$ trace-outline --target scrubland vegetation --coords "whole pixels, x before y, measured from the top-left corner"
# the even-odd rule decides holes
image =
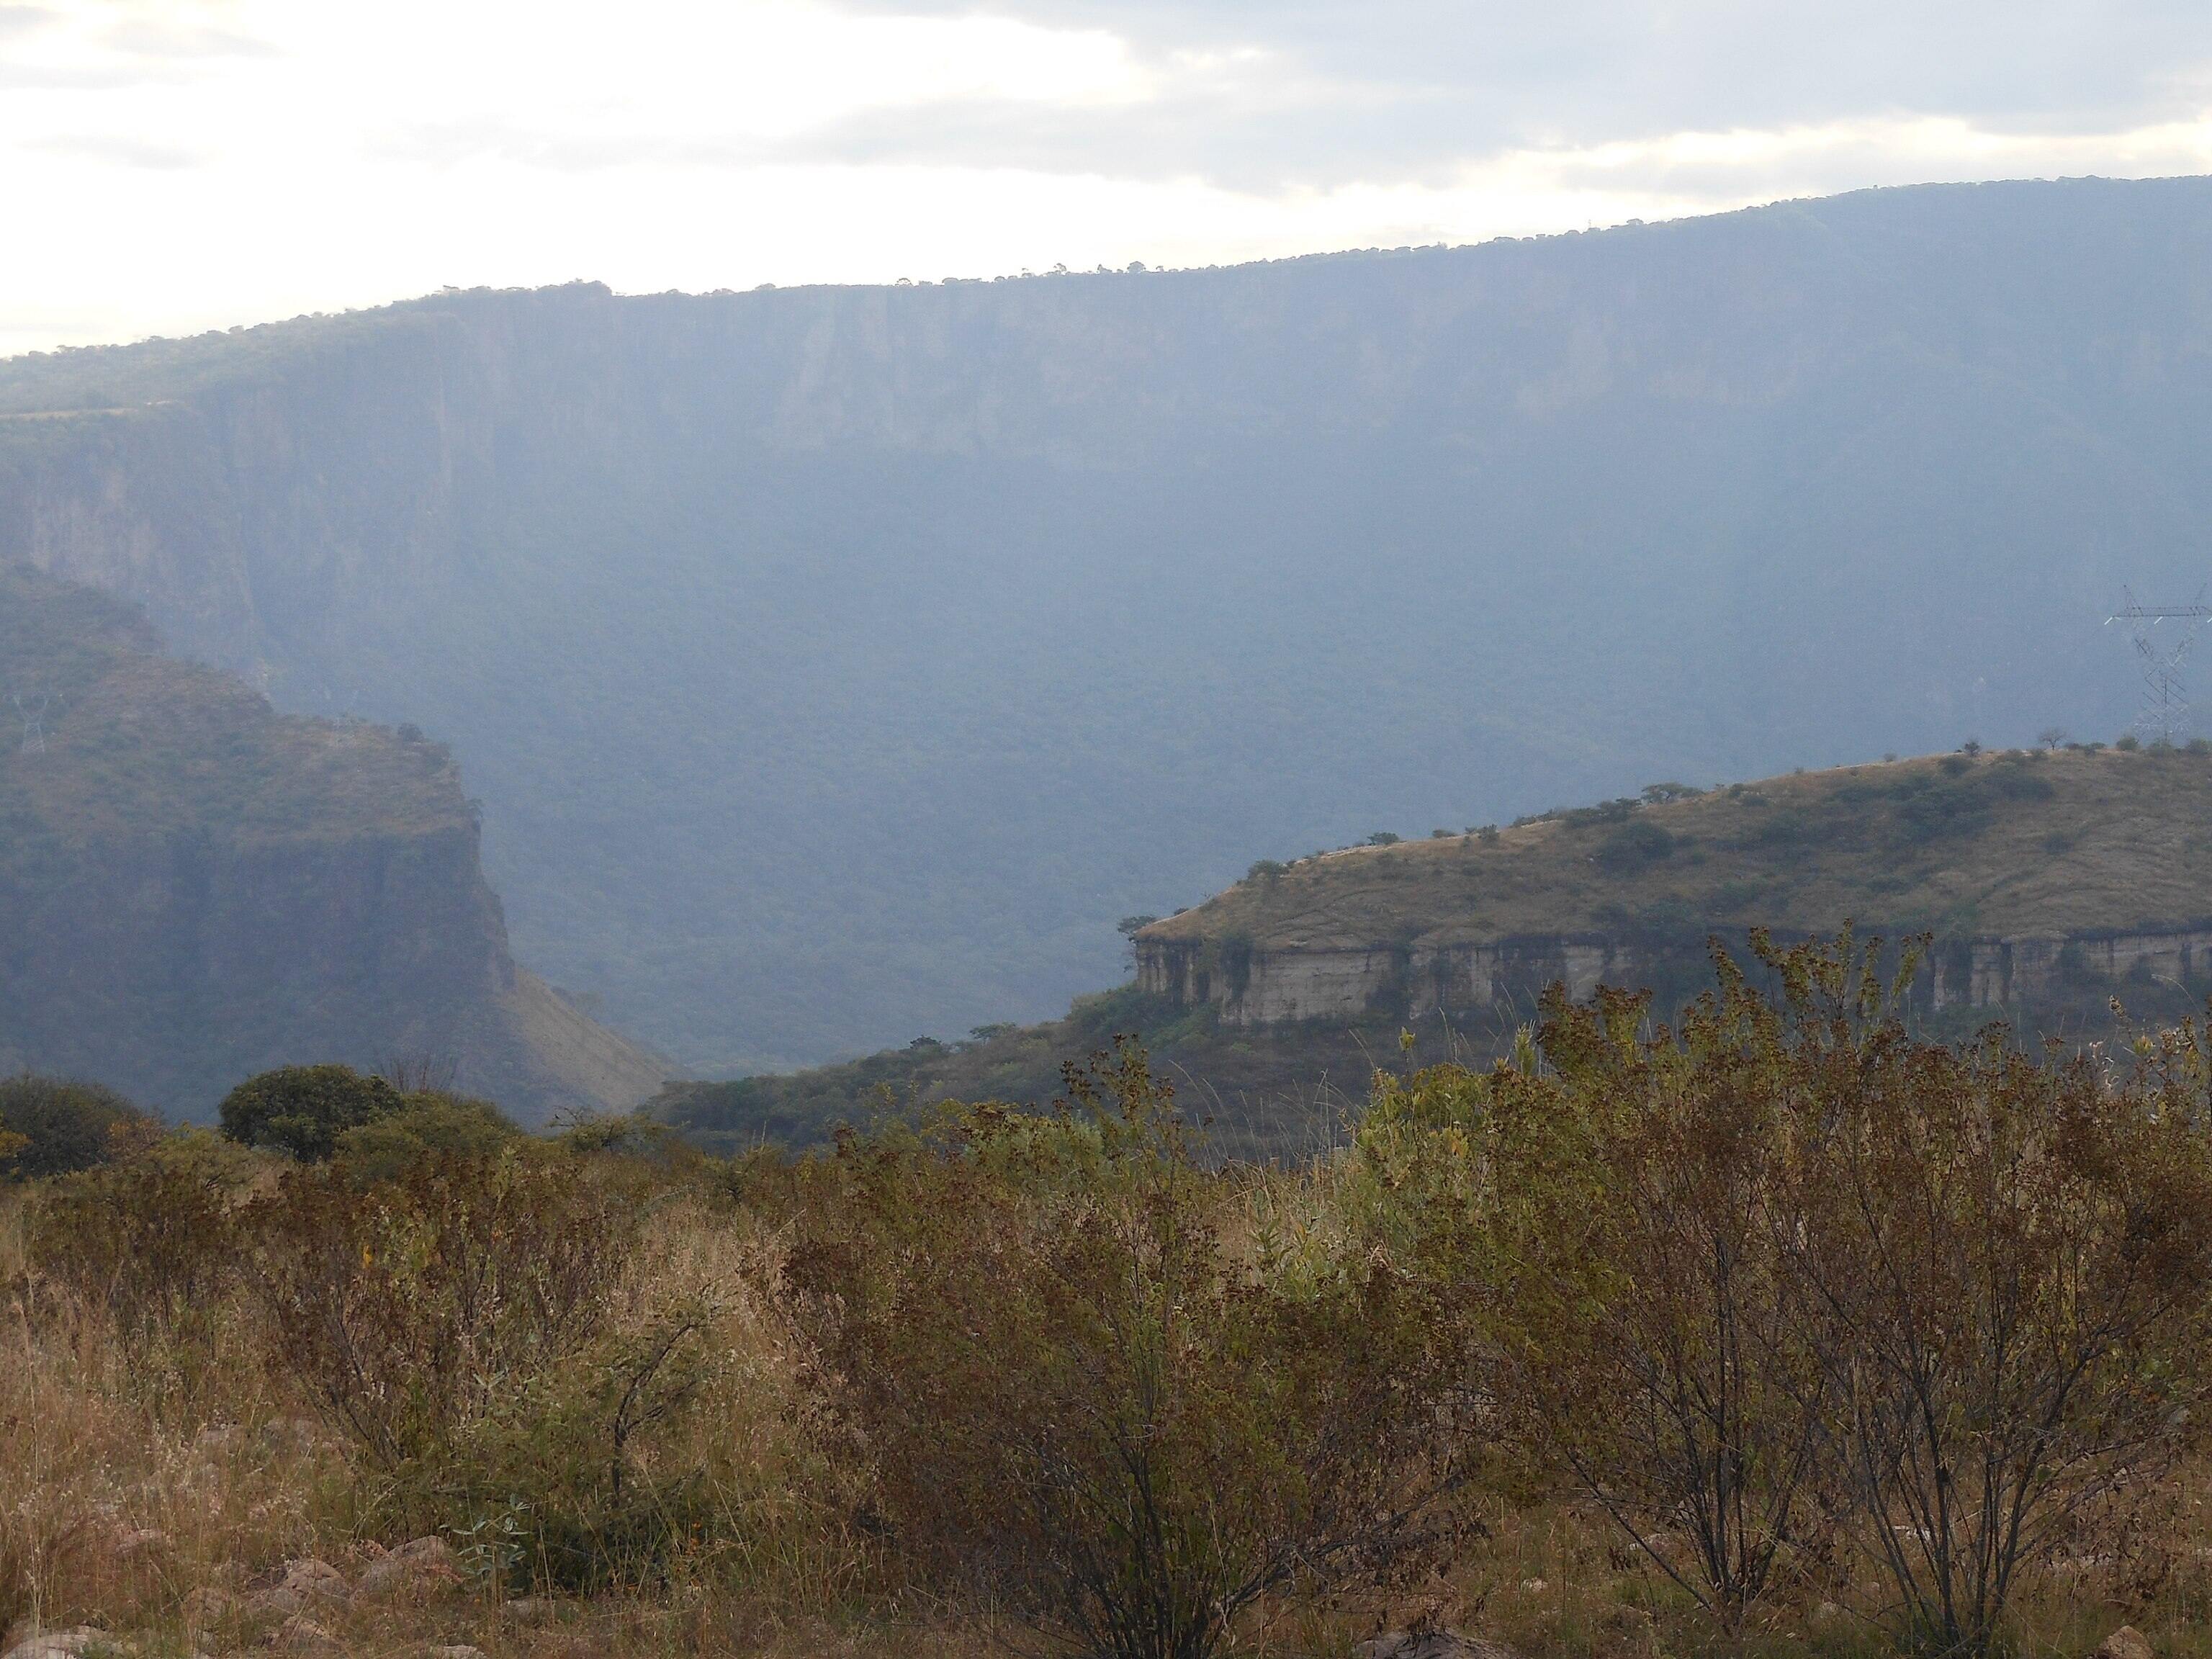
[[[2077,1054],[1919,1040],[1895,1016],[1902,988],[1848,938],[1719,965],[1718,988],[1665,1030],[1637,995],[1552,1000],[1505,1061],[1384,1071],[1340,1152],[1294,1168],[1214,1158],[1133,1044],[1074,1069],[1053,1113],[957,1103],[806,1156],[706,1157],[635,1119],[522,1136],[484,1104],[322,1067],[257,1079],[225,1107],[224,1130],[163,1133],[109,1098],[24,1080],[0,1087],[0,1627],[94,1627],[148,1652],[221,1654],[270,1640],[295,1650],[948,1655],[991,1648],[1158,1659],[1235,1652],[1340,1656],[1382,1630],[1446,1626],[1540,1655],[2085,1653],[2124,1620],[2173,1654],[2203,1650],[2212,1555],[2200,1498],[2212,1239],[2212,1031],[2195,1023]]]

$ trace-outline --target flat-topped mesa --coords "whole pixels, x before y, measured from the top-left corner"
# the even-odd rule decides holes
[[[1754,925],[1786,938],[1832,933],[1852,921],[1863,934],[1929,933],[1936,940],[1921,993],[1934,1007],[2036,1012],[2119,990],[2124,1000],[2212,985],[2212,750],[2021,751],[1941,757],[1793,775],[1701,793],[1662,788],[1650,799],[1547,815],[1499,831],[1344,850],[1256,872],[1206,903],[1146,928],[1136,938],[1139,988],[1246,1026],[1531,1008],[1549,983],[1584,997],[1599,984],[1678,986],[1702,977],[1711,935],[1740,949]]]
[[[26,1068],[89,1077],[173,1115],[204,1118],[240,1078],[276,1065],[337,1059],[362,1066],[416,1057],[453,1062],[456,1086],[493,1097],[523,1117],[635,1104],[665,1073],[656,1058],[587,1018],[513,960],[502,910],[480,869],[478,827],[451,754],[417,731],[282,715],[242,682],[165,654],[143,620],[110,597],[0,561],[0,706],[15,723],[0,735],[0,1077]]]

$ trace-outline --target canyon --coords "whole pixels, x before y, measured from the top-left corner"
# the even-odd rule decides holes
[[[483,860],[521,959],[695,1074],[762,1073],[1054,1012],[1121,967],[1115,921],[1217,891],[1248,866],[1392,829],[1414,836],[1679,778],[1702,784],[1978,738],[2002,746],[2053,724],[2109,736],[2133,716],[2127,641],[2102,624],[2124,596],[2194,594],[2212,511],[2201,442],[2212,378],[2212,181],[2181,178],[1891,189],[1592,234],[1319,256],[1230,268],[696,294],[618,295],[602,286],[439,293],[372,311],[0,362],[0,554],[140,604],[177,652],[239,675],[286,713],[415,726],[451,746],[481,810]]]

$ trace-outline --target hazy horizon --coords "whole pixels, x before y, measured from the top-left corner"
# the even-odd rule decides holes
[[[1201,266],[1341,249],[1452,244],[1682,216],[1880,185],[2097,174],[2130,178],[2212,171],[2212,17],[2183,6],[1796,7],[1785,15],[1594,0],[1536,19],[1416,0],[1358,5],[1318,0],[1259,11],[1206,0],[1106,5],[1090,0],[781,0],[708,10],[668,0],[627,8],[619,29],[583,6],[278,4],[273,0],[74,0],[0,6],[0,146],[24,235],[0,280],[0,354],[200,331],[461,287],[535,287],[589,277],[626,293],[974,277],[1107,265]]]

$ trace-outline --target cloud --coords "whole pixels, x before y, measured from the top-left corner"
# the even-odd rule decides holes
[[[2212,82],[2212,8],[2156,0],[2035,0],[1929,6],[1924,1],[1564,0],[1543,7],[1460,0],[850,0],[857,11],[1006,17],[1043,27],[1114,30],[1157,76],[1161,96],[1150,112],[1022,112],[977,103],[852,118],[815,139],[822,154],[874,158],[904,143],[948,161],[994,153],[1004,164],[1160,170],[1165,151],[1198,176],[1316,185],[1411,173],[1426,177],[1451,164],[1516,146],[1604,143],[1680,131],[1814,125],[1870,118],[1956,117],[1997,130],[2096,133],[2193,117]],[[1193,67],[1228,60],[1242,70],[1229,96],[1207,88]]]
[[[234,30],[205,25],[189,25],[166,19],[137,18],[111,28],[105,35],[105,43],[117,52],[137,57],[171,59],[197,59],[276,56],[276,49],[268,42]]]
[[[1872,184],[2081,173],[2212,171],[2212,6],[2137,0],[0,0],[0,145],[18,218],[55,227],[0,264],[0,345],[118,337],[367,303],[447,283],[529,284],[592,275],[631,291],[1000,272],[1066,264],[1202,264],[1334,248],[1479,240],[1693,213]]]
[[[173,170],[196,167],[202,159],[198,153],[155,140],[106,134],[82,134],[47,137],[22,141],[17,148],[70,159],[137,169]]]

